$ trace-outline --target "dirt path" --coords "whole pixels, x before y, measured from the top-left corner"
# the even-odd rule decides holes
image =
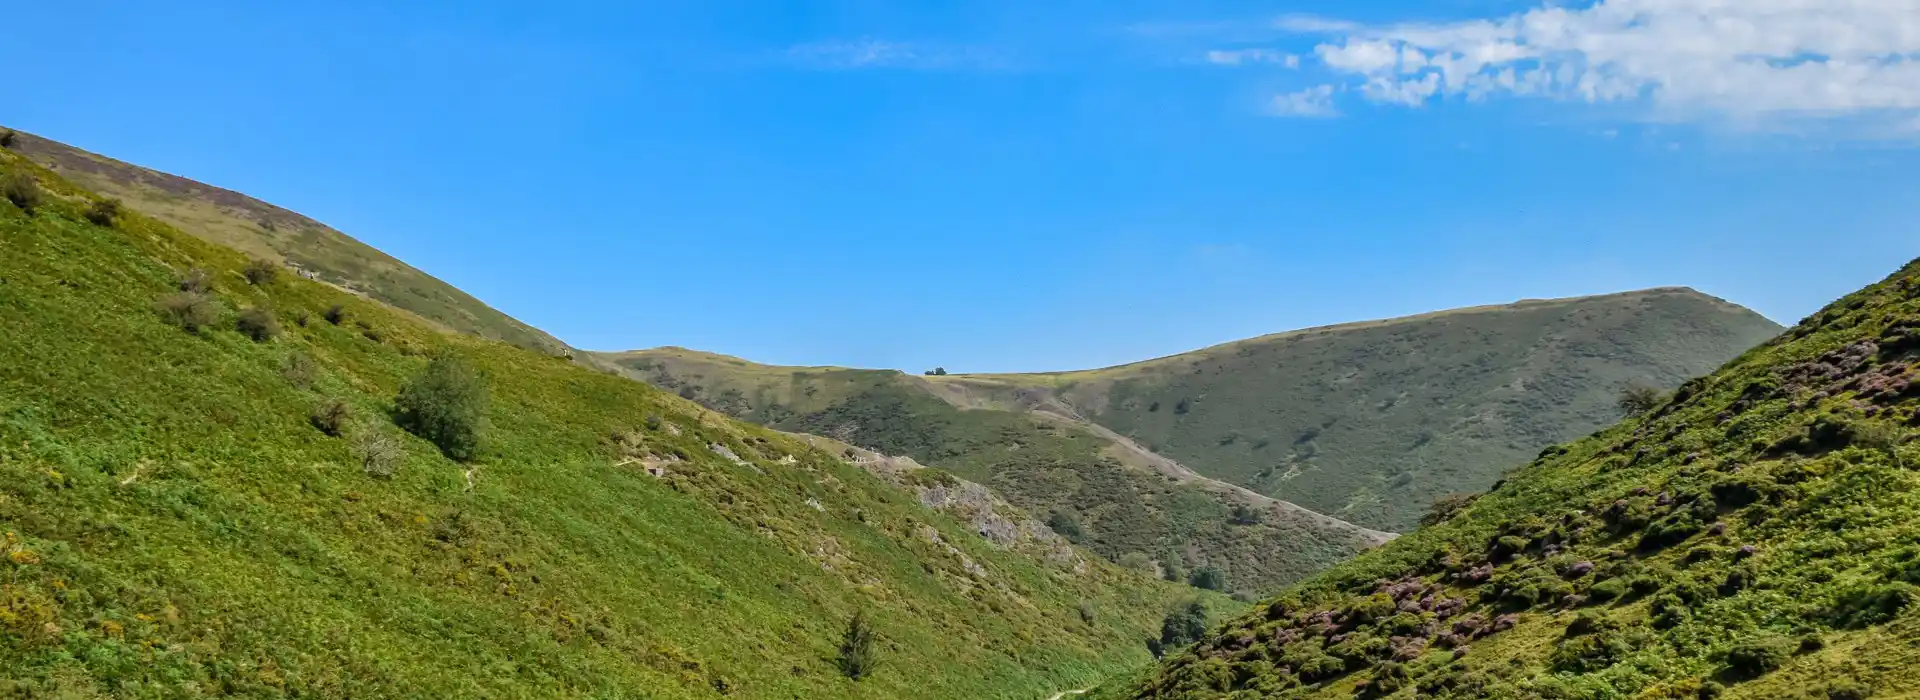
[[[1085,689],[1062,691],[1051,696],[1046,700],[1061,700],[1070,694],[1075,696],[1083,695],[1091,691],[1091,688]]]

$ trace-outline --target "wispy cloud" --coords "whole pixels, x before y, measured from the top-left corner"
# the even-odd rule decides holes
[[[1258,64],[1275,64],[1297,69],[1301,62],[1298,56],[1281,51],[1270,49],[1252,48],[1254,49],[1211,50],[1206,53],[1206,59],[1209,63],[1232,66]]]
[[[1267,106],[1267,112],[1273,116],[1308,118],[1326,118],[1337,117],[1340,113],[1334,104],[1333,97],[1336,88],[1332,85],[1323,85],[1295,92],[1277,95],[1271,99]]]
[[[835,39],[797,45],[787,49],[783,55],[789,62],[802,67],[825,70],[883,69],[927,69],[931,70],[986,69],[1003,69],[1011,66],[1005,57],[982,48],[861,38],[851,40]]]
[[[1903,128],[1920,127],[1920,0],[1602,0],[1573,8],[1554,2],[1520,13],[1459,22],[1373,25],[1309,16],[1280,17],[1272,26],[1283,33],[1320,37],[1309,59],[1335,76],[1346,92],[1379,104],[1417,106],[1443,99],[1529,98],[1585,104],[1625,104],[1643,108],[1648,117],[1675,120],[1706,120],[1754,124],[1809,122]],[[1292,104],[1307,93],[1295,93],[1275,99]]]

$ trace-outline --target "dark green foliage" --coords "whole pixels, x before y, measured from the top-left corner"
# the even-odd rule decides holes
[[[937,367],[933,369],[925,371],[924,374],[930,376],[946,376],[948,373],[946,369],[942,367]]]
[[[489,396],[487,378],[456,356],[442,353],[434,357],[424,370],[403,387],[395,401],[395,419],[399,426],[435,444],[451,459],[466,461],[477,456],[481,438],[486,427]]]
[[[347,318],[347,313],[343,305],[336,304],[329,307],[323,314],[323,318],[331,325],[338,326],[342,324]]]
[[[1264,511],[1259,508],[1242,504],[1235,504],[1232,509],[1232,524],[1244,526],[1258,525],[1264,521]]]
[[[314,408],[309,417],[309,422],[317,429],[328,436],[339,437],[345,434],[352,422],[352,410],[346,402],[338,398],[327,398],[320,401]]]
[[[1082,623],[1089,625],[1093,625],[1097,620],[1097,612],[1092,602],[1083,600],[1077,604],[1076,610]]]
[[[1084,538],[1085,534],[1078,520],[1069,513],[1061,512],[1054,512],[1049,517],[1046,523],[1048,527],[1058,534],[1072,541],[1077,542]]]
[[[257,307],[253,307],[241,311],[235,322],[236,328],[240,333],[257,342],[266,342],[272,339],[281,332],[281,328],[276,317],[271,311]]]
[[[256,258],[250,261],[243,270],[243,275],[249,284],[255,286],[264,286],[270,284],[277,278],[280,268],[279,264],[269,260]]]
[[[18,134],[15,130],[7,129],[3,132],[0,132],[0,148],[8,149],[12,149],[18,144]]]
[[[1623,416],[1634,416],[1648,412],[1659,406],[1664,399],[1660,390],[1655,387],[1639,383],[1633,383],[1622,390],[1616,400],[1616,407]]]
[[[109,227],[114,225],[122,214],[122,208],[119,200],[110,198],[95,199],[90,203],[84,215],[88,221],[98,226]]]
[[[1156,657],[1163,656],[1178,650],[1202,638],[1207,630],[1207,610],[1199,601],[1190,601],[1169,612],[1163,619],[1160,637],[1155,640],[1150,640],[1148,646]]]
[[[191,333],[197,333],[204,329],[215,325],[219,322],[222,312],[219,302],[209,295],[201,292],[183,291],[162,298],[156,305],[157,310],[170,322]]]
[[[38,183],[30,176],[16,173],[0,180],[0,193],[12,204],[31,216],[41,204],[44,196]]]
[[[1432,526],[1446,521],[1459,511],[1468,507],[1481,495],[1476,493],[1452,493],[1440,497],[1434,500],[1420,522],[1421,526]]]
[[[871,675],[879,664],[876,632],[865,611],[859,611],[850,619],[844,631],[836,660],[837,667],[847,678],[858,681]]]
[[[205,270],[200,268],[191,268],[178,280],[177,287],[181,292],[192,293],[211,293],[213,289],[213,283],[211,275]]]
[[[1647,641],[1646,635],[1627,630],[1605,629],[1564,639],[1557,644],[1548,661],[1553,669],[1574,673],[1591,673],[1614,665]]]
[[[1728,651],[1726,661],[1729,674],[1740,677],[1755,677],[1778,668],[1791,657],[1796,647],[1795,641],[1781,635],[1763,634],[1737,641]]]
[[[1861,628],[1886,622],[1899,614],[1912,604],[1916,597],[1916,586],[1903,582],[1893,582],[1884,584],[1859,587],[1845,591],[1838,595],[1830,611],[1830,617],[1837,626],[1848,628]]]
[[[317,362],[308,353],[296,351],[288,355],[282,360],[280,370],[281,376],[291,385],[302,390],[312,388],[322,374]]]
[[[1226,591],[1229,586],[1225,572],[1218,568],[1210,565],[1197,568],[1190,573],[1188,581],[1190,585],[1202,589],[1216,591]]]

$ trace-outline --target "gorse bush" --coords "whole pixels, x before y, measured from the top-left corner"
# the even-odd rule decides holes
[[[1226,591],[1229,586],[1225,572],[1216,566],[1203,566],[1193,570],[1189,576],[1189,584],[1195,587],[1215,591]]]
[[[99,226],[110,227],[114,225],[122,214],[121,204],[117,199],[107,198],[93,200],[85,213],[85,217],[89,222]]]
[[[14,130],[8,129],[0,133],[0,148],[11,149],[17,145],[18,141],[18,133]]]
[[[347,313],[343,305],[336,304],[328,308],[323,314],[323,318],[330,324],[336,326],[340,325],[347,319]]]
[[[264,286],[273,282],[277,277],[280,267],[277,263],[268,260],[256,258],[250,261],[243,270],[243,274],[248,283],[255,286]]]
[[[16,207],[31,215],[42,202],[43,194],[37,182],[30,176],[21,173],[17,173],[5,178],[4,182],[0,184],[0,190],[4,191],[5,198]]]
[[[346,402],[338,398],[326,398],[315,406],[309,417],[310,423],[324,434],[334,437],[339,437],[345,434],[352,421],[352,410]]]
[[[1163,619],[1160,638],[1148,641],[1149,650],[1158,658],[1195,642],[1205,636],[1207,629],[1207,610],[1199,601],[1190,601],[1169,612]]]
[[[266,342],[272,339],[280,333],[281,328],[276,318],[272,312],[258,307],[254,307],[243,310],[236,319],[236,330],[256,342]]]
[[[397,468],[402,452],[399,441],[394,437],[385,431],[373,426],[366,426],[355,434],[353,445],[354,452],[366,474],[381,479],[391,478]]]
[[[456,356],[442,353],[434,357],[423,371],[404,386],[396,399],[396,422],[404,429],[435,444],[451,459],[466,461],[476,457],[486,424],[489,396],[486,378]]]
[[[282,360],[280,370],[281,376],[291,385],[300,389],[310,389],[317,382],[321,370],[311,355],[301,352],[296,352],[289,355]]]
[[[1644,384],[1636,383],[1624,388],[1616,400],[1616,406],[1623,416],[1632,416],[1642,414],[1657,408],[1663,398],[1661,391],[1654,387]]]
[[[218,323],[222,314],[219,303],[212,297],[202,292],[183,291],[163,297],[157,304],[157,310],[170,322],[191,333],[196,333]]]
[[[178,289],[182,292],[195,293],[206,293],[211,292],[213,286],[211,276],[203,269],[195,268],[190,270],[181,278],[177,284]]]
[[[836,663],[843,675],[850,679],[857,681],[872,674],[878,664],[876,643],[878,636],[865,612],[861,611],[856,613],[850,620],[844,632]]]

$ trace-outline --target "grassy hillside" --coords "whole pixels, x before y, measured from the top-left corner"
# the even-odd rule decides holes
[[[243,194],[123,162],[26,133],[17,133],[14,150],[85,188],[122,201],[127,206],[201,238],[259,257],[289,263],[319,279],[415,314],[450,330],[509,343],[548,354],[569,353],[564,343],[498,311],[462,291],[319,222]]]
[[[1615,397],[1632,382],[1668,388],[1713,368],[1779,331],[1779,326],[1741,307],[1685,289],[1656,289],[1595,297],[1527,302],[1277,334],[1141,363],[1100,370],[1038,375],[973,375],[928,378],[985,405],[1004,405],[1015,390],[1048,392],[1086,417],[1208,475],[1368,527],[1398,532],[1414,527],[1428,504],[1444,494],[1485,489],[1506,465],[1524,462],[1542,447],[1586,434],[1617,419]]]
[[[1846,297],[1706,377],[1686,382],[1664,404],[1585,439],[1549,449],[1443,523],[1417,531],[1299,586],[1224,626],[1142,678],[1103,690],[1098,698],[1882,698],[1915,697],[1920,668],[1920,446],[1912,442],[1920,414],[1920,260],[1880,283]]]
[[[0,153],[0,183],[30,210],[0,200],[0,477],[0,692],[7,697],[260,697],[1037,698],[1148,660],[1144,645],[1167,608],[1195,594],[1096,561],[1078,570],[996,547],[856,466],[783,434],[733,421],[648,386],[503,344],[442,332],[405,313],[287,273],[270,280],[244,256],[133,212],[109,218],[92,195],[11,154]],[[396,395],[432,358],[477,369],[491,389],[485,431],[474,455],[460,462],[394,425]],[[835,667],[844,630],[863,611],[878,632],[878,671],[856,683]],[[23,174],[47,189],[34,202]]]
[[[672,348],[602,356],[643,379],[736,416],[777,428],[826,436],[889,454],[904,455],[991,487],[1011,502],[1052,522],[1070,538],[1107,558],[1182,579],[1201,566],[1224,570],[1229,589],[1270,590],[1338,562],[1379,541],[1378,535],[1345,523],[1175,480],[1136,464],[1112,442],[1073,425],[1027,413],[992,410],[963,410],[931,394],[918,378],[891,371],[761,366],[735,358]],[[1235,517],[1237,504],[1258,513],[1257,518]]]

